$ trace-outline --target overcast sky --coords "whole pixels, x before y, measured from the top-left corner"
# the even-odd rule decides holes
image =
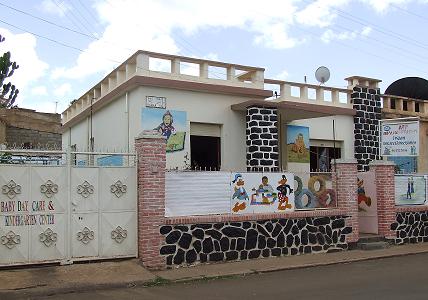
[[[12,57],[20,66],[11,79],[21,91],[17,101],[20,107],[33,108],[39,111],[54,112],[56,100],[58,104],[57,112],[62,112],[74,98],[78,98],[86,91],[138,49],[205,58],[266,68],[266,77],[301,82],[306,74],[309,83],[316,83],[313,72],[322,64],[331,70],[331,78],[327,85],[346,87],[345,77],[355,75],[378,78],[382,80],[381,91],[397,79],[408,76],[427,77],[428,57],[428,0],[300,0],[257,1],[245,0],[218,0],[214,1],[188,0],[0,0],[0,34],[6,38],[6,42],[0,44],[0,52],[11,51]]]

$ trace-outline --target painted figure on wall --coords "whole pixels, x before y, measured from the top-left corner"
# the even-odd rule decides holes
[[[361,179],[357,178],[357,189],[358,201],[359,209],[360,211],[364,211],[366,210],[362,207],[361,206],[362,203],[365,203],[369,208],[371,205],[371,198],[367,196],[366,195],[364,185],[364,180],[359,180]]]
[[[160,134],[164,136],[168,139],[170,138],[171,134],[176,134],[176,131],[173,125],[173,117],[169,110],[167,110],[164,114],[162,118],[162,123],[153,130],[155,130],[159,132]]]
[[[309,127],[292,125],[287,125],[287,142],[288,162],[306,163],[310,163],[309,139]]]
[[[277,194],[274,190],[272,186],[269,184],[267,176],[263,176],[262,181],[258,188],[259,189],[253,188],[254,193],[251,196],[251,205],[269,205],[274,203],[277,199]]]
[[[278,192],[279,190],[278,197],[279,201],[278,206],[278,210],[282,211],[286,209],[291,209],[293,205],[289,204],[289,199],[287,195],[290,195],[293,191],[293,190],[288,183],[287,185],[287,179],[285,175],[282,175],[282,179],[278,182],[279,186],[277,188]]]
[[[165,137],[167,141],[166,149],[167,153],[173,152],[180,151],[184,150],[185,146],[185,142],[186,132],[188,131],[187,120],[187,116],[186,112],[182,111],[168,110],[156,108],[146,108],[148,107],[142,109],[142,130],[154,130],[158,131],[161,135]]]
[[[236,203],[232,209],[234,212],[238,212],[241,210],[245,210],[245,209],[247,205],[246,203],[249,199],[248,195],[244,187],[245,182],[244,181],[241,174],[235,174],[235,178],[232,182],[234,185],[234,193],[232,197],[232,200],[236,199]]]
[[[406,199],[412,199],[412,195],[415,191],[414,190],[414,184],[413,177],[409,177],[408,179],[407,190]]]

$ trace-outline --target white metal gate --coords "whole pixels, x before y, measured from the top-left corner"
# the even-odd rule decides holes
[[[137,257],[137,201],[136,170],[135,166],[105,167],[101,166],[79,167],[68,164],[63,166],[9,165],[0,164],[0,266],[9,265],[54,262],[68,263],[73,261],[123,257]]]

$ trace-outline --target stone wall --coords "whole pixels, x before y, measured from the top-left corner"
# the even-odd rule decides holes
[[[255,221],[212,223],[177,225],[165,225],[160,227],[160,232],[164,237],[164,244],[160,249],[160,254],[166,258],[167,265],[191,264],[197,262],[211,262],[237,260],[244,260],[265,257],[295,255],[306,253],[316,253],[342,251],[348,248],[346,236],[352,232],[352,228],[345,225],[345,216],[327,216],[323,217],[310,217],[294,219],[278,219]]]
[[[55,146],[55,148],[60,149],[62,144],[62,138],[60,133],[45,132],[36,130],[26,129],[9,126],[7,126],[6,131],[6,142],[10,145],[16,144],[18,146],[24,145],[30,148],[37,147],[39,143],[42,147],[49,146]]]
[[[246,125],[247,160],[247,171],[264,171],[273,172],[279,170],[279,151],[278,149],[277,108],[252,107],[247,108]]]
[[[380,88],[370,88],[359,86],[355,86],[351,95],[351,100],[353,104],[353,108],[356,110],[356,114],[354,118],[354,138],[355,136],[354,147],[355,157],[358,162],[358,171],[368,171],[370,161],[380,159],[379,128],[379,121],[381,118],[381,109]]]
[[[413,212],[398,212],[396,215],[396,221],[391,224],[391,230],[395,231],[396,235],[394,242],[397,244],[415,243],[422,242],[428,242],[428,211],[417,211]]]

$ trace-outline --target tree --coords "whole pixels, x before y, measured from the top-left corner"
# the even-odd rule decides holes
[[[11,53],[8,51],[1,56],[0,59],[0,107],[7,108],[11,108],[13,105],[20,91],[10,82],[4,83],[5,80],[13,75],[15,70],[20,67],[16,63],[11,61]],[[0,43],[4,42],[5,38],[0,35]]]

